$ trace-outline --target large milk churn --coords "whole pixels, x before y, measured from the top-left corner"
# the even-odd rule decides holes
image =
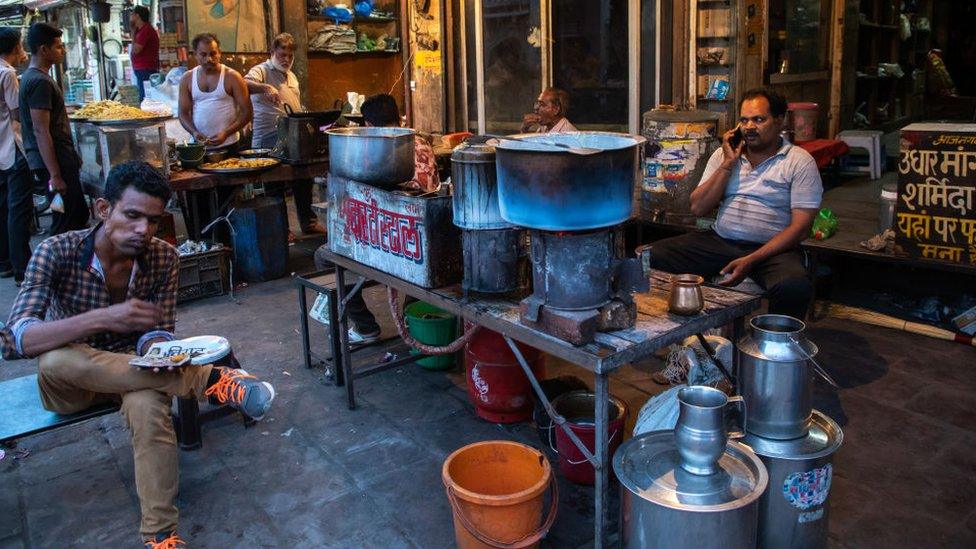
[[[739,359],[738,388],[745,402],[747,416],[746,431],[764,438],[782,440],[796,439],[807,434],[812,408],[812,385],[810,361],[817,352],[817,347],[802,336],[806,325],[801,321],[790,316],[768,314],[754,317],[750,322],[751,333],[740,340],[738,345]]]

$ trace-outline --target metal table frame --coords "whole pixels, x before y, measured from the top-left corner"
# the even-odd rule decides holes
[[[353,372],[347,332],[346,314],[341,305],[347,300],[347,295],[359,291],[365,279],[373,280],[431,304],[478,325],[502,334],[554,422],[563,429],[592,464],[596,473],[595,479],[594,546],[598,549],[606,546],[610,525],[608,508],[610,480],[609,475],[608,442],[609,373],[622,366],[649,356],[660,349],[712,328],[733,324],[733,339],[737,342],[742,332],[744,317],[760,307],[761,298],[732,290],[708,287],[704,288],[706,308],[699,316],[681,318],[670,315],[660,318],[643,315],[643,320],[660,321],[660,331],[653,326],[641,327],[641,316],[635,328],[611,333],[598,333],[595,342],[578,347],[544,333],[522,325],[518,321],[518,303],[512,299],[492,298],[466,299],[458,285],[436,289],[426,289],[348,258],[328,251],[325,257],[335,265],[336,279],[336,300],[341,306],[330,306],[330,321],[338,335],[342,366],[349,408],[355,409],[354,379],[377,372],[374,365],[363,372]],[[553,410],[527,363],[516,345],[515,340],[593,372],[595,377],[594,391],[596,396],[595,452],[590,452],[567,426],[565,420]],[[652,296],[661,298],[668,279],[666,273],[651,273]],[[346,270],[359,275],[359,281],[350,293],[345,290]],[[733,376],[739,371],[736,357]]]
[[[349,348],[347,330],[340,331],[338,318],[345,318],[344,309],[351,295],[365,288],[377,285],[377,282],[360,277],[353,289],[343,298],[339,298],[338,285],[338,272],[335,285],[322,285],[312,280],[332,272],[331,268],[301,275],[294,275],[294,281],[298,294],[303,357],[305,368],[312,368],[314,359],[329,367],[325,376],[333,378],[337,387],[347,386],[347,396],[350,410],[355,408],[352,380],[362,378],[410,363],[415,362],[428,356],[424,354],[411,355],[395,360],[377,363],[353,372],[351,368],[351,359],[349,370],[345,368],[346,362],[343,357],[352,356],[354,350]],[[321,356],[311,349],[308,299],[306,289],[328,296],[330,325],[328,326],[330,357]],[[345,348],[339,343],[344,336],[346,340]]]

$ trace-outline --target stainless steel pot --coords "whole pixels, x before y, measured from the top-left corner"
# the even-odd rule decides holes
[[[330,173],[348,179],[388,189],[396,188],[400,184],[411,179],[414,173],[414,130],[407,128],[381,127],[349,127],[328,130],[329,142],[329,157]]]
[[[502,218],[499,210],[497,181],[495,163],[495,148],[483,142],[484,138],[473,138],[455,148],[451,156],[452,170],[453,200],[454,224],[465,229],[504,229],[514,227]]]
[[[621,445],[613,459],[614,470],[621,484],[621,541],[624,548],[690,548],[701,549],[756,548],[759,498],[769,483],[766,470],[759,458],[745,445],[730,441],[725,452],[719,459],[717,472],[710,475],[697,475],[682,469],[674,431],[654,431],[632,438]]]
[[[740,340],[738,347],[740,355],[738,389],[746,404],[747,431],[761,437],[778,440],[795,439],[806,435],[812,411],[812,387],[810,359],[818,353],[817,346],[802,336],[805,326],[802,321],[788,316],[767,314],[754,317],[750,322],[751,333]]]
[[[500,139],[495,143],[500,215],[508,222],[529,228],[553,231],[578,231],[612,226],[627,220],[633,212],[635,186],[640,177],[639,149],[646,141],[643,137],[609,132],[569,132],[549,134],[524,134],[513,136],[518,140]],[[596,154],[579,154],[545,143],[553,143],[576,148],[599,149]]]
[[[827,547],[829,503],[829,494],[833,473],[832,458],[843,442],[843,431],[833,420],[814,409],[807,436],[787,441],[766,439],[750,434],[744,440],[762,460],[769,472],[769,488],[759,501],[759,548],[796,548],[813,549]]]

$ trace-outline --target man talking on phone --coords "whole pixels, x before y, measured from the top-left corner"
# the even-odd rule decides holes
[[[674,273],[695,273],[709,279],[717,275],[724,275],[719,284],[733,287],[749,276],[766,291],[770,313],[787,315],[801,319],[805,316],[812,293],[812,284],[805,269],[799,245],[808,235],[820,206],[823,189],[819,171],[811,154],[781,138],[788,104],[781,95],[766,89],[754,89],[745,93],[740,104],[739,127],[724,133],[722,147],[711,156],[704,171],[702,180],[690,197],[692,213],[702,217],[719,208],[712,229],[667,239],[655,243],[651,252],[651,267]]]

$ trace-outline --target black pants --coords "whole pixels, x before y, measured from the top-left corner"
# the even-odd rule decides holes
[[[0,172],[0,270],[13,269],[15,280],[22,280],[31,254],[29,243],[33,211],[33,182],[27,161],[18,149],[13,166]]]
[[[673,273],[691,273],[700,275],[708,279],[717,275],[732,260],[749,254],[759,248],[760,244],[726,240],[712,231],[687,234],[655,242],[651,250],[651,267]],[[812,294],[813,288],[803,263],[802,254],[797,248],[773,256],[753,266],[748,275],[767,292],[770,313],[787,315],[800,319],[804,319]]]
[[[72,165],[61,165],[61,175],[67,186],[66,191],[61,193],[64,207],[64,212],[52,212],[52,224],[50,232],[51,236],[74,230],[87,229],[89,218],[89,211],[80,180],[80,167]],[[49,173],[45,168],[32,170],[35,184],[46,189],[50,178]],[[52,200],[55,193],[50,193]]]
[[[296,210],[301,229],[313,224],[318,221],[317,217],[311,207],[313,196],[313,189],[314,181],[307,179],[293,180],[291,184]],[[274,148],[277,143],[277,132],[270,132],[258,138],[257,142],[258,148]],[[281,196],[284,198],[285,193],[283,188],[273,190],[270,194]],[[286,214],[286,225],[287,223],[287,210],[285,210]]]
[[[368,334],[378,332],[380,328],[376,321],[375,317],[368,309],[362,295],[362,291],[359,291],[347,301],[346,309],[349,319],[352,323],[352,327],[360,334]],[[318,269],[323,269],[333,267],[332,263],[323,257],[322,252],[328,249],[328,243],[317,249],[314,255],[314,260],[315,264]],[[346,285],[347,292],[352,289],[353,285]]]

